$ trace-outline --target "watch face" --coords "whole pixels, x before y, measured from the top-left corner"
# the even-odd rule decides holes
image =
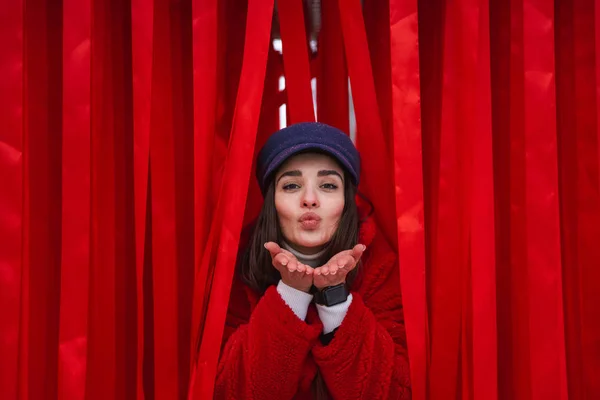
[[[328,289],[323,292],[323,296],[326,304],[330,306],[341,303],[347,300],[348,292],[344,285],[333,287]]]

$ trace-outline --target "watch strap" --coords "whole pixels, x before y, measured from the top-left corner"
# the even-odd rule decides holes
[[[316,291],[314,295],[315,303],[318,304],[330,307],[331,306],[342,303],[347,300],[349,293],[348,289],[345,283],[342,283],[337,285],[324,288]]]

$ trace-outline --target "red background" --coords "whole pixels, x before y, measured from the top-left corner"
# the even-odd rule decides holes
[[[321,28],[316,55],[307,48],[305,10],[298,1],[250,0],[0,0],[0,217],[0,399],[157,398],[210,398],[240,230],[256,214],[261,198],[253,178],[252,155],[279,125],[278,106],[287,104],[287,123],[314,119],[310,79],[317,78],[317,120],[349,130],[348,77],[351,83],[357,130],[355,139],[363,158],[363,191],[374,201],[378,221],[399,255],[414,399],[592,399],[600,396],[600,0],[365,0],[362,10],[359,0],[322,0]],[[278,8],[277,30],[282,35],[283,57],[270,46],[273,7]],[[278,79],[286,76],[286,90],[278,91]]]

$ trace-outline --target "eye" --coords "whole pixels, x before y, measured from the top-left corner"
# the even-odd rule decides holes
[[[286,183],[288,184],[284,184],[282,188],[286,191],[294,190],[300,188],[300,187],[298,184],[294,183]]]
[[[338,186],[336,184],[330,183],[326,183],[320,186],[323,188],[329,190],[334,190],[338,189]]]

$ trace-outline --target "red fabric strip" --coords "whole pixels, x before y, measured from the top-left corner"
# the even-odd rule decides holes
[[[552,5],[541,1],[525,0],[523,6],[524,31],[523,40],[524,51],[525,99],[525,167],[526,189],[527,259],[530,318],[531,385],[533,399],[542,399],[552,397],[567,398],[562,295],[562,281],[558,191],[556,130],[555,119],[547,117],[555,114],[554,55],[554,13]]]
[[[509,2],[490,2],[490,61],[492,88],[492,119],[494,162],[496,259],[498,366],[498,398],[530,399],[529,379],[528,320],[528,307],[521,294],[527,290],[523,276],[523,246],[514,245],[523,242],[524,176],[522,141],[523,133],[523,118],[522,15],[522,3],[516,0]]]
[[[389,2],[383,1],[366,1],[363,6],[363,14],[373,75],[380,117],[385,139],[386,148],[391,149],[393,145],[392,132],[392,94],[390,48],[390,27],[380,21],[389,21],[390,17],[390,7]]]
[[[498,338],[507,334],[507,348],[500,348],[498,354],[507,359],[507,363],[499,367],[508,377],[508,382],[499,382],[500,398],[531,399],[530,329],[529,318],[530,310],[528,296],[522,295],[529,292],[527,267],[526,206],[525,122],[524,90],[523,5],[522,0],[514,0],[509,4],[507,19],[502,20],[501,29],[509,32],[508,41],[503,43],[502,54],[498,60],[506,70],[502,71],[504,80],[499,82],[499,91],[504,91],[508,86],[508,94],[506,108],[501,108],[496,116],[499,120],[508,118],[508,124],[502,124],[497,134],[502,147],[506,146],[506,154],[503,147],[500,164],[502,180],[507,179],[495,193],[508,193],[509,199],[507,203],[502,203],[501,215],[496,219],[500,221],[508,218],[508,230],[501,233],[509,247],[500,249],[497,254],[508,253],[508,264],[502,267],[507,268],[507,282],[502,282],[502,292],[497,301],[502,304],[506,303],[510,305],[508,311],[503,309],[497,314],[509,316],[508,320],[499,320],[498,325],[507,330],[498,334]],[[505,144],[501,135],[508,139]],[[494,16],[494,10],[489,15]]]
[[[597,1],[594,3],[595,15],[594,25],[595,31],[595,54],[596,60],[595,64],[596,76],[596,96],[597,116],[600,116],[600,6]],[[598,150],[599,172],[600,170],[600,121],[597,121],[597,138]],[[600,179],[600,172],[599,174],[599,181]]]
[[[343,41],[337,0],[321,0],[321,29],[318,42],[318,58],[319,70],[317,78],[317,116],[319,121],[336,127],[349,134],[349,108],[348,77],[344,53]]]
[[[24,235],[27,239],[23,247],[26,274],[21,282],[28,288],[22,292],[28,296],[28,307],[22,309],[21,318],[28,320],[26,329],[21,331],[20,339],[27,348],[27,374],[23,382],[27,387],[27,393],[21,392],[21,396],[40,398],[57,397],[60,289],[61,209],[62,133],[62,6],[42,0],[26,2],[24,10],[24,149],[26,166],[24,180],[26,217],[24,221]],[[42,36],[47,40],[40,41]]]
[[[177,325],[176,270],[178,266],[176,256],[175,185],[175,154],[172,121],[172,78],[170,44],[170,17],[169,2],[159,0],[154,3],[153,24],[153,46],[152,89],[150,135],[150,155],[152,214],[152,258],[154,314],[154,379],[155,398],[160,399],[178,396],[177,381],[178,372],[177,353]]]
[[[211,212],[210,219],[214,218],[214,211],[217,207],[218,196],[222,179],[225,161],[228,153],[228,149],[241,72],[245,41],[246,19],[248,4],[247,0],[225,0],[218,2],[218,32],[217,57],[218,61],[217,74],[217,128],[211,153],[212,161],[211,167],[212,175],[211,180],[210,195],[206,198],[207,206]],[[208,230],[211,225],[207,225]]]
[[[153,7],[143,0],[132,0],[131,4],[132,22],[132,64],[133,86],[133,100],[134,160],[134,203],[135,225],[137,316],[137,364],[136,368],[137,398],[141,400],[144,396],[142,385],[143,381],[144,343],[144,310],[145,304],[152,304],[144,299],[143,283],[146,230],[146,208],[148,192],[149,144],[151,91],[152,63],[152,48]]]
[[[115,243],[115,287],[116,355],[116,396],[131,399],[136,397],[137,385],[136,377],[137,361],[137,285],[134,204],[134,181],[133,104],[132,62],[131,35],[131,3],[115,0],[111,7],[111,37],[113,68],[112,83],[114,87],[111,105],[114,109],[114,121],[113,130],[114,134],[115,194],[115,231],[113,235]]]
[[[577,243],[578,239],[577,196],[578,198],[577,179],[572,179],[577,176],[577,147],[576,110],[579,105],[575,102],[575,72],[573,10],[573,2],[560,2],[555,9],[556,39],[556,71],[557,117],[557,135],[559,147],[559,155],[561,223],[562,240],[561,245],[564,295],[568,390],[570,398],[583,398],[583,388],[581,296],[581,269],[578,264]]]
[[[23,96],[23,1],[15,1],[0,3],[0,36],[6,39],[0,42],[0,70],[4,71],[0,76],[0,126],[4,127],[0,131],[0,197],[0,263],[2,271],[0,275],[0,307],[2,314],[0,321],[0,393],[0,398],[17,399],[19,344],[19,326],[22,260],[21,247],[23,221],[22,206],[23,184],[23,127],[22,118]]]
[[[249,2],[246,31],[246,43],[239,90],[231,136],[230,148],[224,174],[227,185],[222,185],[216,217],[211,228],[211,233],[215,238],[215,246],[208,250],[211,254],[205,254],[205,260],[211,260],[211,265],[201,266],[214,271],[205,320],[200,327],[202,334],[194,385],[192,389],[192,397],[196,399],[212,398],[215,377],[232,279],[243,218],[243,212],[247,194],[259,113],[266,70],[273,5],[272,1],[267,3],[256,0]]]
[[[472,63],[472,71],[475,79],[472,96],[466,96],[474,110],[474,118],[465,117],[471,124],[470,134],[472,161],[470,171],[471,180],[470,256],[471,267],[472,325],[472,369],[470,375],[473,383],[472,398],[498,399],[498,383],[496,305],[496,257],[495,250],[494,189],[492,127],[492,109],[490,63],[490,28],[488,4],[486,0],[479,0],[471,4],[473,14],[478,16],[477,31],[471,30],[464,33],[467,39],[471,35],[478,40],[470,41],[470,54],[476,54],[476,63]]]
[[[600,236],[600,203],[598,133],[597,94],[597,68],[597,42],[595,45],[595,25],[600,22],[594,18],[594,8],[600,7],[599,3],[589,0],[578,0],[573,3],[573,18],[571,22],[573,29],[574,68],[576,137],[577,143],[576,171],[577,193],[577,257],[581,286],[578,295],[581,307],[581,332],[583,393],[589,398],[600,397],[600,383],[597,378],[600,374],[600,322],[597,317],[600,300],[600,273],[598,269],[600,262],[600,251],[597,240]]]
[[[386,147],[386,142],[382,128],[377,102],[367,40],[360,2],[359,0],[348,1],[338,0],[346,56],[351,83],[357,126],[357,147],[361,153],[361,190],[373,203],[375,207],[375,216],[386,238],[394,249],[397,245],[397,227],[393,220],[388,216],[393,215],[395,209],[393,188],[389,184],[392,180],[392,150]]]
[[[205,283],[198,280],[202,275],[199,269],[208,237],[212,214],[209,200],[212,194],[211,188],[212,168],[212,155],[215,139],[217,108],[217,73],[218,65],[217,52],[218,16],[217,1],[194,0],[192,4],[192,20],[198,22],[193,25],[193,62],[195,74],[194,85],[194,131],[195,153],[194,161],[195,213],[195,258],[194,265],[196,269],[192,310],[190,351],[192,368],[196,353],[195,336],[200,316],[200,297],[196,295],[203,290]]]
[[[596,316],[598,310],[597,306],[600,302],[600,271],[597,267],[600,263],[600,248],[594,239],[599,237],[600,222],[598,216],[600,205],[600,3],[596,0],[593,4],[595,17],[593,25],[595,29],[595,42],[596,106],[596,128],[595,137],[597,151],[595,155],[597,168],[598,186],[594,192],[596,199],[595,203],[592,195],[591,200],[595,205],[596,222],[587,221],[589,229],[587,239],[588,249],[590,256],[586,265],[586,273],[584,277],[586,285],[588,299],[585,304],[585,331],[587,335],[583,341],[590,344],[586,352],[587,356],[586,370],[585,374],[589,397],[600,397],[600,380],[596,377],[600,376],[600,320]],[[592,13],[591,1],[586,1],[584,6],[580,10],[582,18],[588,18]],[[588,136],[591,144],[594,140],[593,136]]]
[[[176,270],[177,284],[176,291],[173,295],[177,298],[177,330],[177,358],[179,371],[178,382],[180,396],[185,396],[189,385],[190,373],[190,343],[192,303],[195,270],[194,263],[194,123],[192,47],[192,2],[180,2],[175,6],[171,5],[171,14],[172,18],[171,33],[173,88],[173,128],[175,156],[175,174],[177,241],[177,266]]]
[[[425,138],[425,145],[430,148],[423,152],[430,157],[439,157],[439,169],[432,172],[437,176],[429,183],[434,186],[432,194],[433,212],[431,223],[434,227],[432,234],[430,287],[431,293],[431,351],[430,392],[432,398],[444,398],[460,396],[457,385],[461,381],[459,369],[459,351],[463,298],[461,282],[467,278],[466,270],[468,243],[466,228],[468,206],[465,196],[467,188],[465,177],[468,162],[464,157],[468,127],[463,116],[462,91],[471,91],[471,83],[465,69],[468,65],[460,28],[466,22],[459,6],[449,6],[445,8],[444,22],[438,29],[446,28],[439,34],[443,34],[442,66],[443,79],[437,95],[441,100],[440,114],[427,116],[430,118],[439,118],[439,130],[435,130]],[[439,149],[437,155],[435,149]]]
[[[415,400],[426,399],[427,372],[429,345],[428,322],[426,299],[423,176],[420,93],[419,68],[419,53],[417,4],[416,0],[390,0],[391,52],[393,119],[394,163],[399,259],[401,275],[401,285],[411,373],[412,395]]]
[[[282,69],[282,62],[280,54],[270,46],[269,51],[260,114],[255,146],[254,148],[255,152],[251,172],[256,171],[256,161],[258,153],[272,133],[276,132],[279,128],[279,108],[281,104],[281,98],[278,84]],[[250,180],[244,215],[243,229],[251,224],[255,221],[259,214],[263,204],[263,198],[257,180],[252,172]]]
[[[574,55],[573,2],[560,2],[555,9],[556,39],[556,64],[557,122],[557,135],[559,147],[559,155],[561,223],[562,240],[561,245],[564,295],[568,390],[570,398],[583,398],[582,348],[581,292],[581,269],[578,265],[577,246],[578,237],[577,208],[577,179],[573,179],[577,174],[577,155],[576,104],[574,71],[575,59]]]
[[[281,35],[284,68],[286,81],[287,103],[287,110],[290,116],[289,124],[306,121],[315,121],[311,87],[311,77],[308,53],[308,42],[305,29],[303,3],[299,0],[281,0],[277,2],[278,7],[279,23]]]
[[[63,81],[63,130],[62,203],[62,242],[60,319],[58,397],[62,399],[83,399],[85,392],[86,361],[87,345],[89,264],[90,258],[90,83],[90,11],[91,1],[66,0],[63,4],[64,25],[63,38],[63,76],[69,77]]]
[[[111,132],[113,124],[112,110],[110,106],[112,98],[110,41],[107,35],[109,25],[107,21],[109,10],[106,3],[92,2],[91,61],[91,220],[90,275],[88,319],[88,346],[86,375],[86,391],[91,399],[115,397],[115,366],[115,327],[114,314],[115,310],[114,285],[114,242],[110,239],[114,234],[114,173],[114,166],[111,161],[114,156],[113,136]]]

